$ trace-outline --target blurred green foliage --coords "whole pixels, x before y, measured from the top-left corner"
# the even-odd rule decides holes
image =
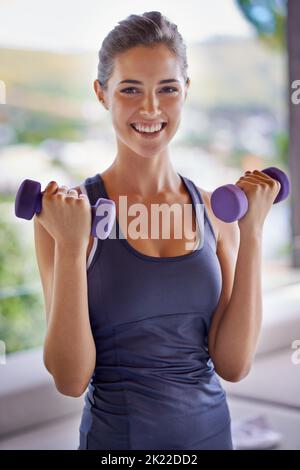
[[[278,160],[281,165],[288,169],[289,165],[288,158],[288,151],[289,139],[288,132],[283,130],[283,131],[275,133],[274,136],[273,136]]]
[[[0,208],[2,216],[0,220],[0,339],[5,342],[6,353],[12,352],[42,345],[45,331],[44,306],[42,291],[36,290],[30,293],[30,288],[21,290],[18,286],[30,286],[35,282],[39,282],[34,261],[34,254],[33,250],[25,246],[21,236],[6,218],[4,206],[8,205],[0,200]]]
[[[47,139],[51,139],[75,141],[81,141],[84,129],[85,129],[84,120],[74,119],[66,119],[57,117],[50,114],[30,111],[32,112],[25,112],[22,120],[14,119],[13,112],[12,114],[11,123],[14,124],[15,136],[15,143],[26,143],[38,145]]]

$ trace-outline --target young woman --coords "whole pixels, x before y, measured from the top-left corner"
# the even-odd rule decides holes
[[[98,79],[93,83],[96,95],[111,117],[117,140],[117,153],[114,161],[104,172],[88,178],[79,186],[70,190],[53,182],[48,185],[43,195],[43,212],[34,218],[37,257],[44,291],[47,316],[47,330],[44,348],[44,363],[54,379],[57,389],[65,395],[78,397],[87,389],[80,427],[80,449],[232,449],[231,421],[225,392],[218,377],[234,382],[243,379],[250,369],[260,331],[262,312],[261,279],[261,247],[263,223],[280,188],[278,183],[260,171],[248,172],[236,182],[245,192],[249,202],[249,211],[239,222],[227,224],[215,218],[210,206],[210,193],[199,188],[189,179],[177,173],[171,163],[169,145],[178,128],[190,81],[187,75],[186,49],[177,27],[157,11],[130,16],[113,29],[104,40],[99,55]],[[182,223],[182,211],[173,217],[170,239],[149,236],[154,225],[150,217],[152,204],[191,205],[193,212],[193,225],[180,239],[174,236],[175,228]],[[90,204],[94,204],[100,196],[115,200],[117,212],[116,231],[117,238],[95,239],[90,236],[91,222]],[[127,196],[127,207],[140,202],[148,211],[148,238],[124,237],[124,215],[119,210],[119,196]],[[196,206],[201,204],[204,208],[202,225]]]

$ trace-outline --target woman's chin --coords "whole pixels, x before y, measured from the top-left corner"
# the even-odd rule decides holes
[[[131,141],[127,143],[128,148],[136,155],[142,158],[153,158],[162,154],[165,150],[167,146],[166,142],[165,144],[160,143],[160,145],[156,144],[141,145],[134,143]]]
[[[159,135],[153,137],[151,136],[149,137],[139,133],[131,128],[131,132],[130,133],[131,137],[130,141],[132,146],[136,148],[137,153],[144,152],[146,156],[148,152],[154,149],[161,151],[165,147],[166,147],[170,139],[166,139],[165,130],[162,130]],[[151,156],[153,155],[148,155]]]

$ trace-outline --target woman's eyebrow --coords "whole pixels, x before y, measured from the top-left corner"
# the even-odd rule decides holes
[[[127,79],[126,80],[122,80],[118,85],[122,84],[123,83],[139,84],[143,85],[143,82],[137,80]],[[165,79],[160,81],[159,80],[158,84],[169,83],[173,82],[177,82],[180,83],[180,81],[176,79]]]

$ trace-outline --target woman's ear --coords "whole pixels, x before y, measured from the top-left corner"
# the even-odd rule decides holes
[[[187,96],[187,92],[190,85],[190,80],[188,77],[185,84],[185,100]]]
[[[98,79],[95,79],[93,83],[95,93],[96,93],[98,99],[103,105],[106,109],[108,109],[105,103],[104,93]]]

